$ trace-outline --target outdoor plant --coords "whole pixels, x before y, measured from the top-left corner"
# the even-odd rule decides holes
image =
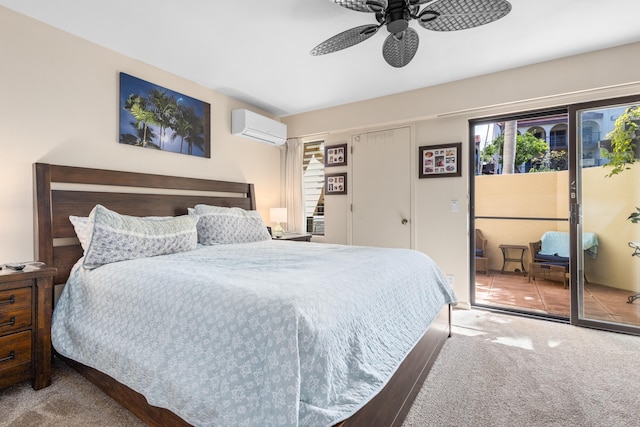
[[[636,148],[636,142],[640,137],[640,130],[639,126],[640,120],[640,106],[630,106],[625,111],[616,121],[614,125],[614,129],[606,137],[611,140],[611,152],[603,150],[603,156],[611,161],[605,167],[613,167],[612,171],[606,176],[611,177],[620,173],[625,170],[630,169],[628,165],[633,164],[636,160],[635,150]],[[636,211],[630,214],[627,219],[634,223],[640,222],[640,208],[636,207]]]
[[[535,158],[543,157],[549,148],[548,143],[538,138],[531,133],[527,132],[526,133],[517,135],[516,138],[516,147],[515,164],[518,165],[525,163]],[[504,135],[500,135],[489,144],[485,148],[482,154],[482,159],[485,161],[489,161],[497,152],[500,156],[500,163],[502,163],[502,158],[504,143]]]
[[[636,161],[635,148],[636,150],[636,142],[640,136],[640,131],[638,123],[640,122],[640,108],[637,106],[630,106],[616,121],[613,130],[606,136],[611,142],[611,151],[602,150],[602,156],[610,161],[604,166],[613,168],[607,176],[610,177],[620,173]]]
[[[548,154],[541,158],[535,158],[531,160],[532,166],[529,171],[530,173],[541,172],[550,172],[554,171],[567,170],[568,163],[568,159],[567,152],[564,150],[557,151],[552,149]]]

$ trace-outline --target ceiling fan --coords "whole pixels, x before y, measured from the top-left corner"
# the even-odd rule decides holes
[[[343,7],[360,12],[374,13],[378,24],[363,25],[342,32],[324,41],[311,50],[311,55],[317,56],[338,51],[355,45],[373,36],[384,24],[390,33],[383,45],[383,57],[389,65],[399,68],[408,64],[416,54],[419,43],[418,33],[408,25],[413,18],[425,29],[436,31],[450,31],[461,30],[487,24],[502,18],[511,11],[511,4],[505,0],[330,0]],[[429,3],[421,11],[420,6]]]

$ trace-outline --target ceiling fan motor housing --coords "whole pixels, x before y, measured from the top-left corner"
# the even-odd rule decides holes
[[[409,21],[411,17],[405,0],[389,0],[388,6],[386,12],[386,25],[389,32],[393,34],[402,33],[409,25]]]

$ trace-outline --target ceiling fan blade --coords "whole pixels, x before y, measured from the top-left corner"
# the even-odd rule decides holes
[[[348,9],[357,11],[362,12],[380,12],[387,7],[387,0],[330,0],[339,5]]]
[[[385,41],[383,47],[383,56],[386,62],[393,67],[399,68],[408,64],[413,58],[417,51],[419,43],[418,33],[412,28],[408,27],[403,32],[395,34],[390,34]]]
[[[316,56],[322,55],[334,52],[353,46],[369,38],[375,34],[381,26],[377,25],[363,25],[345,31],[330,38],[313,48],[310,52],[311,55]]]
[[[500,19],[507,15],[511,10],[511,4],[505,0],[440,0],[426,6],[424,10],[419,13],[417,19],[420,25],[426,29],[436,31],[454,31],[467,29],[487,24]]]

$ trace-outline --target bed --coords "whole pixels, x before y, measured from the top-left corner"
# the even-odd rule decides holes
[[[197,250],[107,264],[91,270],[82,269],[83,252],[68,216],[87,216],[100,205],[119,214],[137,216],[184,216],[190,206],[202,205],[255,210],[254,186],[250,184],[51,165],[35,164],[39,260],[59,268],[54,283],[67,284],[55,310],[54,335],[58,337],[56,353],[95,384],[149,425],[230,425],[251,424],[263,416],[266,425],[400,425],[451,330],[450,311],[455,298],[442,275],[427,257],[415,251],[392,250],[265,240],[249,243],[205,246],[199,245]],[[364,302],[363,289],[342,290],[345,270],[354,283],[383,282],[382,270],[375,270],[385,257],[395,258],[405,271],[411,262],[421,267],[402,273],[410,277],[430,277],[441,289],[437,292],[427,291],[424,298],[435,303],[430,312],[404,307],[382,291],[374,291],[384,302]],[[341,335],[346,324],[354,324],[358,330],[382,328],[395,320],[423,325],[420,331],[378,338],[381,351],[389,357],[382,368],[367,365],[370,349],[379,347],[360,343],[364,335]],[[273,345],[272,340],[288,343],[284,348],[257,352],[256,345],[238,339],[243,333],[226,334],[201,314],[215,311],[218,320],[244,312],[238,331],[265,327],[269,318],[278,318],[279,329],[271,326],[263,334],[260,349]],[[243,352],[265,354],[266,365],[281,372],[271,377],[269,386],[260,374],[261,394],[247,391],[256,384],[238,386],[237,377],[256,372],[251,356],[230,364],[237,371],[227,372],[229,358]],[[136,328],[129,316],[143,305],[152,308],[145,319],[167,332],[161,341],[153,328]],[[87,329],[98,328],[107,321],[120,336],[133,335],[129,341],[108,337],[103,344],[92,340]],[[345,359],[337,358],[330,341],[336,341],[355,351]],[[345,260],[352,256],[368,270],[354,273]],[[141,275],[157,284],[157,293],[132,278]],[[297,285],[303,275],[317,277],[317,281],[305,289]],[[252,297],[262,306],[239,310],[235,304],[243,304]],[[342,384],[340,373],[355,370],[357,379]],[[357,314],[364,310],[373,312],[374,317],[359,325]],[[160,347],[169,357],[155,359],[159,354],[144,353],[153,346]],[[395,283],[384,292],[405,293],[402,283]],[[306,374],[319,369],[334,373],[326,378]],[[96,312],[119,313],[121,318],[103,319]],[[298,253],[307,253],[306,260],[317,259],[317,264],[301,262]],[[401,274],[388,267],[387,281]],[[330,401],[318,405],[317,390]],[[225,277],[224,283],[209,284],[213,277]],[[195,331],[205,331],[202,339],[188,335]],[[183,381],[187,371],[195,374],[193,381]],[[322,357],[311,352],[313,346],[324,350]],[[201,413],[202,407],[216,407],[212,413]],[[100,298],[82,299],[96,290]],[[177,316],[168,312],[184,314],[182,322],[174,322]],[[261,276],[261,286],[248,285]],[[219,300],[206,293],[211,286]],[[224,410],[239,402],[232,414]],[[125,355],[116,351],[121,347],[130,349]],[[72,346],[94,350],[76,352]],[[219,270],[228,265],[235,273]],[[327,299],[326,306],[317,306],[318,301]],[[216,311],[226,304],[231,311]],[[208,392],[206,377],[214,391]],[[99,359],[111,360],[105,367]],[[320,336],[329,336],[328,345]],[[206,352],[212,359],[201,359]],[[236,387],[229,386],[231,377]]]

